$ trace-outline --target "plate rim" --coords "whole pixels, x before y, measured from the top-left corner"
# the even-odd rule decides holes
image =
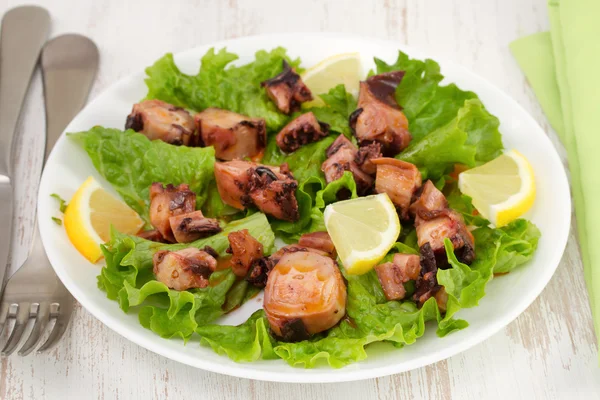
[[[65,271],[55,267],[59,262],[43,232],[50,226],[49,218],[44,219],[39,212],[37,217],[43,244],[54,270],[65,286],[83,307],[110,329],[134,343],[152,352],[175,361],[208,371],[236,377],[265,381],[295,383],[324,383],[358,381],[405,372],[438,362],[460,353],[488,339],[512,322],[530,306],[547,286],[559,265],[566,248],[571,227],[571,197],[568,191],[563,197],[569,212],[565,213],[563,221],[557,225],[563,227],[560,244],[552,257],[552,268],[533,287],[519,304],[491,323],[483,327],[467,340],[458,343],[441,351],[416,358],[413,365],[391,364],[365,369],[348,370],[347,368],[337,369],[330,368],[314,370],[324,373],[306,374],[294,374],[293,369],[280,372],[256,370],[239,365],[252,365],[248,363],[232,365],[219,364],[186,354],[173,357],[166,346],[161,346],[119,323],[119,319],[114,317],[86,297],[71,280]],[[565,188],[570,188],[565,167],[554,145],[544,130],[523,106],[491,82],[456,62],[440,57],[432,56],[431,52],[412,47],[393,40],[370,37],[365,35],[328,32],[293,32],[289,33],[270,33],[223,40],[204,44],[175,53],[174,58],[212,47],[220,48],[246,41],[260,41],[277,37],[283,42],[304,39],[308,36],[347,40],[356,39],[363,41],[375,42],[388,47],[392,46],[413,56],[429,58],[461,70],[469,75],[477,85],[484,85],[500,97],[503,103],[509,103],[518,109],[526,120],[536,126],[552,150],[548,156],[560,165],[560,176],[554,178],[563,182]],[[136,70],[114,82],[105,88],[81,110],[61,135],[59,142],[66,140],[65,133],[79,116],[93,106],[114,87],[120,85],[145,72]],[[45,199],[39,190],[37,204],[39,210],[43,210],[40,206]],[[44,169],[41,179],[40,187],[49,179]],[[52,161],[57,153],[53,150],[48,160]]]

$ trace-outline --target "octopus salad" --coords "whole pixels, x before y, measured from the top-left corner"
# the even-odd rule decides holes
[[[113,233],[112,240],[103,246],[106,260],[98,285],[127,312],[138,311],[141,324],[164,337],[199,337],[202,343],[237,361],[280,358],[292,365],[315,366],[322,362],[336,368],[366,358],[365,347],[376,341],[390,341],[398,347],[414,343],[430,320],[440,337],[468,325],[454,314],[461,308],[474,306],[488,281],[530,259],[540,234],[530,222],[521,219],[503,229],[491,226],[456,187],[457,173],[495,158],[503,150],[497,120],[485,109],[475,94],[452,85],[442,86],[423,61],[410,59],[402,52],[394,65],[376,59],[376,68],[360,81],[356,100],[341,84],[325,94],[313,93],[303,80],[300,61],[290,59],[282,48],[257,54],[257,61],[243,66],[218,67],[209,60],[229,53],[211,51],[204,57],[199,75],[182,75],[168,55],[147,70],[148,95],[123,116],[125,130],[98,127],[73,135],[89,154],[98,170],[145,220],[145,228],[135,236]],[[385,194],[393,204],[403,229],[394,247],[373,270],[363,275],[348,275],[322,219],[325,205],[374,194]],[[260,308],[242,326],[220,326],[217,318],[246,304],[260,302]]]

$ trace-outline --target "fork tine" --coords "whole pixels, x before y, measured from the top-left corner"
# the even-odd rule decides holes
[[[26,356],[33,350],[40,340],[44,332],[49,321],[50,307],[49,303],[43,303],[39,305],[38,313],[31,332],[25,344],[21,348],[18,352],[19,356]]]
[[[47,340],[37,351],[38,354],[48,350],[55,346],[60,340],[64,334],[67,328],[73,311],[74,305],[73,301],[68,301],[65,303],[61,304],[58,313],[54,327]]]
[[[6,302],[2,302],[0,305],[0,337],[1,337],[4,330],[5,324],[8,318],[10,306],[10,304]]]
[[[2,356],[9,356],[15,349],[20,341],[27,324],[30,318],[30,311],[31,303],[20,303],[18,307],[15,324],[12,332],[5,346],[1,352]]]

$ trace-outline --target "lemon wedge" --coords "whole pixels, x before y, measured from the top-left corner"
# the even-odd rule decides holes
[[[99,245],[110,240],[110,226],[112,225],[120,232],[128,234],[135,234],[143,227],[144,223],[137,213],[130,208],[123,202],[104,190],[93,177],[89,177],[79,188],[69,203],[64,215],[64,224],[66,232],[70,240],[80,253],[90,261],[95,263],[103,256]]]
[[[304,103],[304,107],[309,107],[320,106],[324,104],[319,95],[327,92],[334,87],[340,84],[344,84],[347,91],[355,97],[358,95],[359,87],[359,83],[362,76],[362,67],[359,53],[346,53],[333,56],[323,60],[314,66],[306,70],[301,77],[306,86],[310,89],[315,99],[309,103]]]
[[[534,172],[529,162],[522,154],[515,150],[511,150],[484,165],[459,173],[458,185],[461,192],[471,197],[474,207],[495,226],[502,227],[526,213],[534,203],[536,192]]]
[[[333,203],[325,208],[324,215],[325,226],[334,244],[340,259],[347,272],[351,274],[364,274],[370,270],[379,263],[392,247],[397,240],[400,233],[401,225],[394,205],[386,193]]]

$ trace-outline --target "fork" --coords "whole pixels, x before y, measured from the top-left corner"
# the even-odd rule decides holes
[[[37,349],[37,354],[49,350],[60,340],[67,328],[72,313],[75,300],[56,275],[46,255],[36,222],[34,239],[29,257],[7,282],[0,305],[0,335],[9,319],[15,318],[14,327],[6,344],[0,353],[4,356],[10,355],[20,343],[30,319],[34,319],[33,326],[27,340],[17,353],[22,356],[29,354],[40,341],[49,323],[55,319],[54,325],[45,343]],[[44,92],[46,111],[47,138],[44,159],[45,163],[52,148],[66,126],[85,104],[97,70],[99,59],[98,49],[91,40],[81,35],[67,34],[53,39],[46,43],[41,54],[41,62],[44,84]]]

